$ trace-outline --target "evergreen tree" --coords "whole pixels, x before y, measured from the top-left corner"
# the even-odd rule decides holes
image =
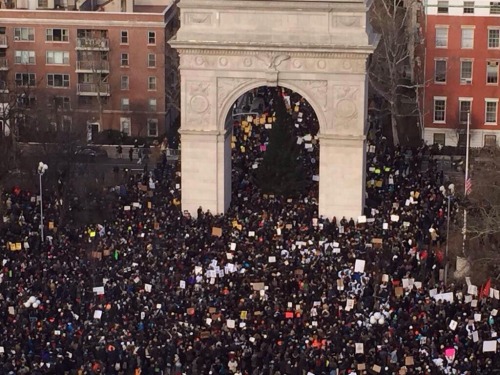
[[[277,89],[273,99],[273,104],[276,119],[270,132],[269,142],[263,160],[259,166],[256,173],[255,180],[256,184],[264,194],[272,194],[289,198],[300,194],[307,188],[307,181],[305,177],[304,168],[300,155],[300,150],[297,144],[297,137],[294,135],[291,115],[288,112],[283,98]]]

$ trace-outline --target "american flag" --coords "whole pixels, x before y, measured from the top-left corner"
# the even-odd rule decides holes
[[[471,177],[468,177],[465,182],[465,194],[468,195],[471,193],[472,189],[472,182],[470,178]]]

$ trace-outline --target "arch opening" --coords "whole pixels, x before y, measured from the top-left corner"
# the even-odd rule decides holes
[[[231,207],[241,211],[241,205],[248,205],[254,210],[258,205],[263,211],[270,200],[283,200],[290,205],[295,205],[301,202],[318,202],[319,188],[319,142],[318,135],[320,126],[317,115],[310,103],[299,93],[284,87],[259,86],[246,91],[234,101],[226,116],[225,123],[225,128],[231,130]],[[263,163],[270,144],[274,125],[278,126],[276,121],[278,120],[276,111],[277,105],[275,96],[276,92],[283,99],[288,114],[287,129],[295,152],[298,157],[297,161],[305,186],[301,193],[292,197],[278,197],[264,192],[259,185],[257,176]]]

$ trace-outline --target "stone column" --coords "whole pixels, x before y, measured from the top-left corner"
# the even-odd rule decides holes
[[[182,147],[181,151],[182,209],[188,210],[193,216],[200,205],[205,210],[209,209],[213,213],[222,213],[229,207],[230,199],[231,165],[230,132],[208,131],[193,131],[181,130],[181,141]]]
[[[365,178],[365,164],[366,146],[364,136],[344,136],[320,135],[320,171],[319,194],[319,214],[332,219],[335,215],[339,221],[344,215],[348,221],[351,217],[355,219],[362,213],[364,206]]]

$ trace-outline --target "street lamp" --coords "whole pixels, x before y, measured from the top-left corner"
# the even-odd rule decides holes
[[[43,206],[43,200],[42,177],[48,168],[48,166],[42,162],[40,162],[38,166],[39,181],[40,193],[40,224],[41,238],[42,244],[44,241],[44,227]]]
[[[451,198],[451,194],[447,194],[447,228],[445,254],[445,263],[444,278],[444,282],[446,286],[447,284],[448,275],[449,269],[449,262],[448,258],[449,246],[449,241],[450,221],[450,214]]]

